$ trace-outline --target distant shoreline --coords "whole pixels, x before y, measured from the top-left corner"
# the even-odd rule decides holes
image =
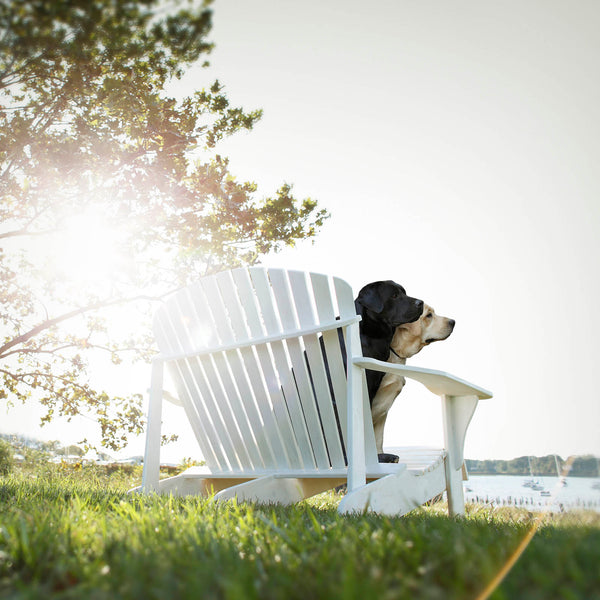
[[[572,456],[565,460],[557,455],[547,455],[542,457],[530,456],[524,456],[509,460],[480,460],[466,459],[465,461],[468,472],[473,475],[513,475],[527,477],[552,476],[585,477],[600,477],[600,459],[592,455]]]

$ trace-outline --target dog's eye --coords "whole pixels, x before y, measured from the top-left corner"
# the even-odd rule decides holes
[[[426,318],[431,318],[433,317],[433,313],[431,312],[429,312],[426,316]]]
[[[393,298],[391,299],[397,299],[399,298],[399,294],[398,292],[394,292],[391,297]]]

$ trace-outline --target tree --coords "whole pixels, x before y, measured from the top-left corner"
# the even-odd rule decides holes
[[[89,414],[100,423],[104,444],[115,449],[143,425],[140,395],[116,396],[99,388],[89,376],[90,357],[105,351],[116,365],[126,356],[147,360],[153,351],[150,341],[124,325],[149,311],[148,305],[200,275],[259,261],[260,256],[314,235],[327,216],[312,199],[296,200],[289,184],[283,184],[273,197],[258,198],[255,183],[240,182],[230,173],[228,160],[215,151],[219,140],[242,129],[252,129],[262,112],[232,107],[219,80],[180,100],[168,95],[169,84],[212,51],[207,39],[211,26],[210,1],[199,5],[147,0],[7,0],[0,5],[0,280],[2,337],[0,349],[0,370],[4,383],[0,398],[6,402],[25,401],[34,394],[47,408],[46,421],[57,415]],[[117,315],[126,308],[127,319]]]

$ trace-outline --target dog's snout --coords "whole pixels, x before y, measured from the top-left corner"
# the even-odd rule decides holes
[[[456,321],[454,319],[450,319],[449,322],[449,326],[452,330],[454,328]]]

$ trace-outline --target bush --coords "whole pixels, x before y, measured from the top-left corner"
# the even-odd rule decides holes
[[[14,462],[13,459],[13,454],[14,450],[12,446],[4,440],[0,439],[0,476],[8,475],[12,471]]]

